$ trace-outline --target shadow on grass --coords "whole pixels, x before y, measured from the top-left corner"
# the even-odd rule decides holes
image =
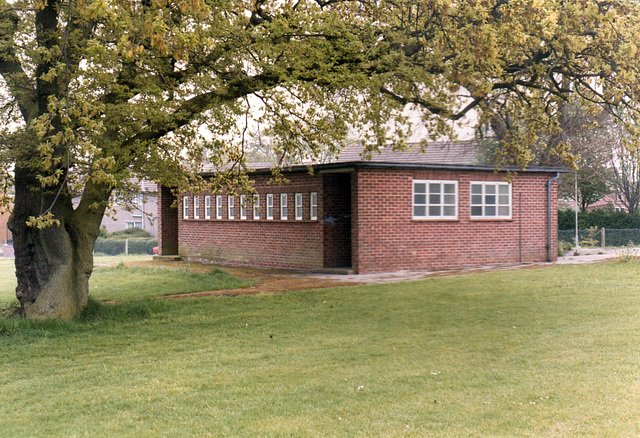
[[[133,322],[147,319],[154,313],[158,312],[163,308],[163,303],[150,299],[146,299],[115,303],[102,303],[89,297],[88,305],[78,317],[68,321],[58,320],[34,320],[17,316],[17,303],[0,311],[0,336],[15,337],[49,337],[55,335],[62,335],[80,332],[98,327],[129,322]]]

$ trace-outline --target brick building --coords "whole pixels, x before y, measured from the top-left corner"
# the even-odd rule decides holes
[[[268,166],[258,167],[251,175],[256,193],[233,197],[222,194],[182,194],[178,208],[172,208],[173,196],[165,186],[159,190],[158,220],[160,255],[178,254],[184,258],[222,264],[312,270],[347,268],[359,273],[405,270],[427,270],[546,261],[554,261],[557,256],[557,178],[560,168],[529,168],[506,180],[507,172],[495,172],[493,167],[477,164],[473,143],[432,143],[425,152],[384,150],[367,159],[362,158],[357,148],[348,148],[333,163],[313,165],[311,175],[308,166],[293,166],[284,173],[288,183],[278,186],[269,184],[270,172]]]

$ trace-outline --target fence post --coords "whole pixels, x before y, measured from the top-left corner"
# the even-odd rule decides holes
[[[606,232],[604,227],[602,227],[601,230],[601,247],[604,248],[606,247]]]
[[[125,239],[125,255],[128,255],[128,247],[129,239]]]

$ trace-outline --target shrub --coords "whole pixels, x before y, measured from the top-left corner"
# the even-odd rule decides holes
[[[563,256],[566,252],[571,250],[573,246],[570,242],[563,241],[559,241],[558,244],[558,256]]]
[[[96,241],[94,251],[97,253],[103,253],[107,255],[119,255],[125,253],[125,239],[98,239]],[[154,238],[141,239],[139,238],[128,239],[128,254],[144,254],[153,255],[153,248],[158,245],[158,240]]]
[[[153,236],[147,231],[140,228],[129,228],[124,230],[111,233],[108,238],[121,239],[136,237],[143,238],[152,238]]]

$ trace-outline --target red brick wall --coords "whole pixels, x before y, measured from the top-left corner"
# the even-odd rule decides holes
[[[547,218],[546,181],[556,175],[527,173],[514,176],[512,190],[512,220],[470,220],[470,181],[504,181],[504,174],[484,172],[413,171],[361,169],[356,174],[352,190],[357,193],[357,202],[353,203],[354,224],[351,247],[356,254],[353,267],[360,273],[402,270],[428,270],[541,261],[547,260]],[[412,220],[412,183],[413,179],[457,180],[459,185],[458,220]],[[557,256],[557,182],[552,185],[552,232],[551,253],[554,260]]]
[[[204,259],[220,264],[298,269],[319,269],[323,267],[323,224],[321,220],[323,216],[323,201],[322,197],[323,175],[286,174],[289,183],[281,185],[270,185],[270,175],[256,175],[253,179],[255,188],[260,197],[260,220],[253,220],[251,195],[247,195],[247,220],[240,219],[240,196],[235,196],[235,219],[228,220],[228,203],[226,193],[223,197],[223,220],[215,219],[215,195],[211,194],[212,219],[204,220],[205,194],[200,194],[200,219],[193,219],[193,194],[189,194],[189,212],[188,219],[182,219],[182,201],[179,208],[179,233],[180,239],[179,252],[182,257],[194,259]],[[310,192],[318,192],[318,220],[310,220]],[[288,220],[280,220],[280,193],[288,193]],[[303,193],[303,220],[295,220],[295,193]],[[274,220],[266,220],[266,193],[274,194]]]

